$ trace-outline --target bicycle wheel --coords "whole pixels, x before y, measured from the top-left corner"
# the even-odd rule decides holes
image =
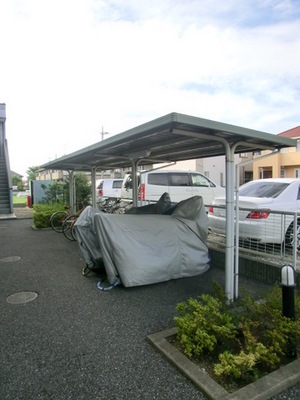
[[[63,224],[62,231],[64,235],[67,239],[72,241],[76,240],[75,236],[72,232],[72,228],[78,217],[78,215],[69,215],[65,220]]]
[[[53,213],[51,217],[50,218],[50,224],[52,228],[55,232],[61,233],[63,232],[62,225],[63,227],[63,223],[68,215],[68,213],[64,211],[58,211],[54,213]]]

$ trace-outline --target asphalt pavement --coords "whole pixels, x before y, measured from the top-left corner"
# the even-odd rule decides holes
[[[19,217],[13,220],[0,220],[0,267],[1,341],[0,400],[42,399],[71,400],[117,399],[200,400],[207,398],[147,341],[147,335],[173,327],[177,303],[212,291],[213,280],[224,286],[224,271],[213,267],[202,276],[169,281],[158,284],[129,288],[119,286],[108,292],[102,292],[97,287],[99,276],[92,272],[86,278],[80,273],[84,265],[79,256],[76,243],[68,241],[64,236],[49,229],[41,230],[33,229],[31,215]],[[257,298],[269,287],[260,283],[241,278],[240,285]],[[276,396],[273,400],[286,399],[295,400],[300,398],[300,384]]]

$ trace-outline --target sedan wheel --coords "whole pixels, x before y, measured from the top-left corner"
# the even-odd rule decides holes
[[[286,233],[285,237],[285,241],[286,245],[293,247],[294,247],[295,240],[294,235],[294,225],[292,222],[289,227]],[[296,243],[297,249],[300,249],[300,220],[298,220],[297,223],[296,239]]]

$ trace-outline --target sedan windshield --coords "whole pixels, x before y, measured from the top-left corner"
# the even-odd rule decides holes
[[[241,187],[239,193],[240,196],[254,197],[265,198],[275,198],[285,190],[289,185],[289,183],[277,182],[254,182],[253,184],[247,185]]]

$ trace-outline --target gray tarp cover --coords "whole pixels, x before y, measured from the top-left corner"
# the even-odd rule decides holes
[[[82,212],[75,225],[75,229],[79,250],[87,266],[93,268],[103,262],[109,283],[113,284],[119,276],[122,284],[126,287],[150,284],[185,277],[189,277],[201,274],[208,270],[210,260],[206,243],[208,228],[208,220],[201,196],[195,196],[179,203],[171,215],[139,214],[107,214],[99,211],[89,206]]]

